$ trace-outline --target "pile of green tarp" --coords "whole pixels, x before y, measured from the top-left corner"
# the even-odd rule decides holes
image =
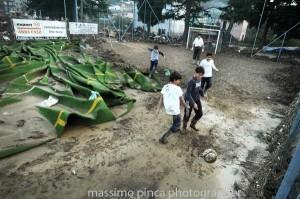
[[[91,57],[80,51],[78,42],[62,41],[28,41],[20,43],[0,47],[0,85],[5,85],[0,102],[0,131],[1,133],[1,125],[6,125],[14,120],[14,114],[20,114],[16,111],[11,111],[15,108],[23,111],[21,114],[25,114],[29,110],[34,110],[51,124],[55,130],[56,136],[60,137],[67,124],[71,122],[68,118],[71,116],[80,120],[85,124],[97,124],[113,120],[130,111],[135,100],[126,95],[124,91],[124,87],[143,90],[144,91],[157,91],[161,89],[161,83],[148,78],[136,69],[131,67],[121,68],[114,68],[107,62],[100,58]],[[28,149],[50,140],[46,139],[39,140],[29,132],[22,132],[23,136],[16,142],[9,143],[10,139],[14,139],[19,138],[19,135],[11,136],[9,130],[0,134],[0,158]],[[30,98],[34,99],[39,102],[45,100],[50,96],[58,99],[58,103],[49,107],[41,106],[37,103],[30,104]],[[111,110],[111,108],[118,105],[127,105],[127,108],[122,113],[115,115]],[[31,137],[35,138],[33,143],[28,141]],[[8,141],[1,145],[1,139]],[[37,133],[36,129],[31,129],[31,131]],[[50,136],[52,140],[54,136]],[[17,127],[16,129],[21,132]]]

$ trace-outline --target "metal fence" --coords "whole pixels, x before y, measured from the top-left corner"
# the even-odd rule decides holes
[[[280,158],[282,163],[284,161],[289,162],[288,167],[281,182],[276,195],[275,199],[298,198],[300,195],[300,185],[299,187],[300,181],[300,139],[300,92],[297,98],[294,115],[289,132],[288,140],[286,145],[283,145],[283,152],[279,156],[279,160]],[[280,164],[278,164],[274,171],[283,166]]]

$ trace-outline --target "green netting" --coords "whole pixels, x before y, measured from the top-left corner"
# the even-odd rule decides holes
[[[124,87],[128,87],[148,91],[157,91],[161,89],[160,83],[150,79],[134,68],[128,68],[115,70],[109,63],[99,58],[94,58],[82,52],[78,55],[78,41],[74,42],[64,41],[30,41],[0,47],[0,83],[9,83],[0,101],[0,108],[7,111],[12,110],[16,107],[22,107],[22,113],[26,114],[26,111],[34,111],[41,116],[47,119],[49,123],[55,130],[56,136],[61,136],[67,124],[73,122],[68,120],[71,116],[81,119],[86,124],[97,124],[113,120],[129,112],[132,108],[135,100],[125,94]],[[14,154],[44,143],[45,139],[38,141],[31,142],[27,140],[32,137],[29,132],[28,138],[24,143],[20,142],[16,144],[7,143],[4,147],[0,144],[0,158]],[[52,106],[43,106],[39,103],[28,104],[28,108],[22,105],[22,96],[29,96],[37,102],[42,102],[51,96],[59,101]],[[128,106],[123,112],[116,115],[111,111],[111,107],[124,104]],[[10,123],[5,120],[11,120],[12,116],[3,117],[3,113],[0,117],[1,124]],[[0,132],[0,139],[7,139],[10,135],[6,132],[2,136]]]

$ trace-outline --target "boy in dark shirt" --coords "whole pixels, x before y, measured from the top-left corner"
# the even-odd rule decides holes
[[[204,68],[202,67],[196,67],[195,72],[191,80],[189,80],[187,87],[187,89],[184,96],[186,103],[189,104],[189,108],[185,108],[183,122],[183,131],[185,131],[186,130],[188,121],[189,121],[192,110],[193,109],[194,109],[195,115],[192,120],[190,124],[190,126],[193,130],[198,131],[198,130],[195,126],[197,122],[202,116],[203,115],[201,102],[200,100],[200,96],[204,97],[204,93],[201,87],[201,80],[204,74]]]

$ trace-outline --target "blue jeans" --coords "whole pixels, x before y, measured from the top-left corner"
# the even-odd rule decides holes
[[[159,60],[154,60],[152,61],[151,59],[150,68],[150,74],[154,74],[152,73],[157,69],[158,61]]]
[[[172,125],[169,130],[174,133],[176,132],[180,129],[181,123],[181,119],[180,115],[173,115],[173,121]]]

